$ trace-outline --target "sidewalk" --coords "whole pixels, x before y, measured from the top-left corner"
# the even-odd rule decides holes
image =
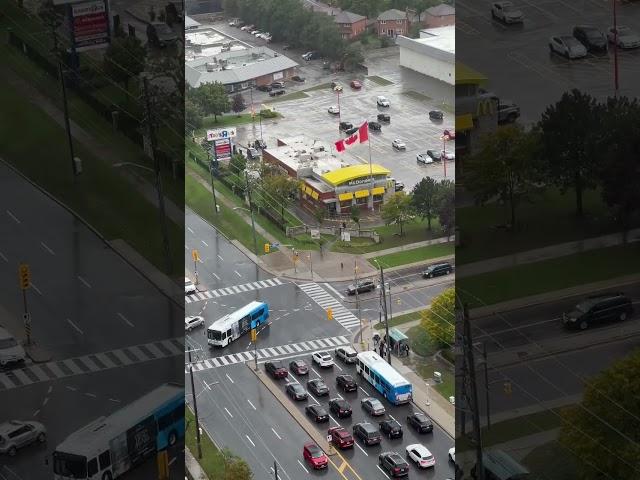
[[[184,449],[185,457],[185,467],[188,471],[191,476],[194,480],[209,480],[209,479],[203,470],[198,462],[187,447]]]
[[[426,246],[451,242],[452,240],[446,237],[441,237],[433,239],[400,246],[374,252],[370,252],[363,255],[363,257],[369,259],[390,254],[414,249]],[[431,261],[435,259],[430,259]]]

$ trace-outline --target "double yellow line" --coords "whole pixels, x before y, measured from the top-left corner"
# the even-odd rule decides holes
[[[363,480],[360,476],[356,471],[342,455],[336,450],[336,454],[340,459],[342,463],[338,466],[329,456],[329,461],[338,472],[344,480],[353,480],[353,478],[350,478],[345,475],[345,470],[352,472],[355,476],[357,480]]]

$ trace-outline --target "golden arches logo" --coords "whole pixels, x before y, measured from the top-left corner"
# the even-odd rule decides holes
[[[478,99],[477,105],[476,116],[494,115],[496,111],[496,101],[492,98],[487,98],[483,99]]]

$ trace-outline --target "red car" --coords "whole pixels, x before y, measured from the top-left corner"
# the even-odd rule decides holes
[[[444,136],[448,136],[450,140],[455,140],[455,131],[453,130],[444,130],[443,134]]]
[[[352,448],[354,444],[354,440],[351,434],[344,428],[340,426],[337,426],[329,428],[328,433],[331,437],[331,442],[335,445],[341,449]]]
[[[361,82],[357,80],[352,80],[350,84],[351,88],[356,89],[360,89],[362,86]]]
[[[305,460],[312,468],[317,469],[322,469],[327,468],[328,464],[328,458],[324,452],[313,442],[309,442],[304,444],[303,451],[303,456]]]

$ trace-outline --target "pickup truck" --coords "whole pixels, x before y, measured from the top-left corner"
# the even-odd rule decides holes
[[[498,123],[513,123],[519,118],[520,114],[520,107],[514,103],[510,101],[500,101],[498,105]]]

